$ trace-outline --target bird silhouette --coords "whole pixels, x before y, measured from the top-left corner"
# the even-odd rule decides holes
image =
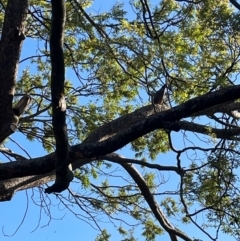
[[[162,89],[158,90],[155,94],[154,92],[153,99],[153,103],[156,104],[163,104],[163,103],[165,92],[166,87],[167,87],[165,83],[161,88]]]

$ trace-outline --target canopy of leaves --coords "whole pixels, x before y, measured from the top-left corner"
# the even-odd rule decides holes
[[[67,117],[69,144],[74,145],[84,142],[88,143],[88,136],[100,127],[147,105],[152,105],[151,94],[156,91],[164,84],[168,86],[165,101],[168,109],[204,94],[239,84],[238,74],[240,70],[240,45],[239,12],[226,0],[214,0],[186,1],[164,0],[159,1],[133,0],[125,3],[117,2],[108,10],[103,12],[94,10],[94,1],[80,0],[66,0],[66,21],[64,41],[64,50],[66,73],[65,93],[67,100]],[[141,226],[141,234],[147,241],[153,241],[179,223],[194,225],[206,235],[206,239],[216,239],[221,232],[240,239],[239,170],[240,160],[239,137],[240,131],[238,118],[227,107],[221,110],[222,106],[189,116],[180,122],[180,132],[174,133],[167,129],[157,129],[131,142],[128,146],[132,151],[131,155],[138,159],[125,159],[119,155],[117,159],[106,157],[98,157],[74,169],[75,179],[83,187],[77,193],[73,184],[69,191],[71,198],[67,198],[62,194],[56,194],[62,204],[71,210],[70,205],[74,202],[84,213],[81,218],[86,217],[101,231],[96,240],[110,240],[111,236],[104,228],[104,224],[98,221],[107,216],[116,225],[124,240],[137,240],[135,234]],[[29,108],[20,119],[21,125],[19,129],[22,135],[37,146],[41,145],[46,152],[54,152],[55,144],[51,120],[50,62],[49,37],[51,22],[51,4],[47,1],[30,0],[26,26],[26,39],[31,45],[32,50],[20,59],[21,70],[18,75],[15,101],[25,93],[30,94],[33,99]],[[137,164],[139,176],[151,192],[153,200],[159,204],[158,210],[165,214],[163,221],[157,217],[139,185],[129,171],[131,178],[123,171],[130,167],[123,166],[131,162]],[[104,135],[102,139],[131,127],[131,123],[126,121]],[[6,4],[6,0],[0,2],[0,27],[3,25]],[[1,151],[10,159],[15,161],[20,157]],[[228,105],[235,104],[237,113],[240,107],[237,101]],[[186,234],[183,240],[195,240]],[[7,148],[11,140],[4,144]],[[124,215],[128,215],[127,222]]]

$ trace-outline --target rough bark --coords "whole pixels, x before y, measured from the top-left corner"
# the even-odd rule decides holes
[[[39,176],[28,176],[20,178],[15,178],[9,179],[5,181],[0,181],[0,201],[10,201],[15,193],[16,192],[22,190],[24,190],[30,188],[37,187],[43,184],[49,183],[49,182],[54,180],[55,176],[55,174],[53,173],[47,173],[47,174]]]
[[[14,132],[15,128],[12,127],[17,126],[19,120],[18,116],[14,115],[12,108],[12,102],[15,90],[16,79],[19,59],[21,51],[23,41],[25,37],[24,33],[25,31],[25,20],[27,15],[28,5],[28,0],[9,0],[6,7],[4,22],[3,27],[1,34],[0,49],[0,110],[0,130],[1,142],[7,137]]]
[[[55,159],[56,179],[54,185],[46,189],[46,193],[60,192],[66,189],[69,185],[73,178],[72,172],[69,168],[68,153],[68,138],[66,122],[66,103],[64,93],[65,71],[63,45],[64,28],[66,15],[65,4],[64,0],[52,0],[52,21],[51,25],[50,46],[50,53],[52,70],[51,73],[51,85],[52,107],[52,122],[53,128],[56,144],[56,148],[54,157]]]
[[[215,92],[198,97],[188,101],[185,103],[168,110],[161,112],[155,114],[153,106],[144,107],[128,115],[129,123],[126,118],[121,117],[109,124],[112,128],[108,128],[104,125],[96,130],[94,135],[90,135],[91,138],[87,138],[82,144],[72,146],[70,150],[69,157],[73,164],[74,169],[99,158],[106,154],[114,152],[135,139],[155,130],[160,128],[172,130],[187,129],[191,132],[195,127],[195,131],[200,133],[207,134],[206,127],[196,124],[183,121],[176,122],[197,112],[203,111],[210,108],[225,102],[232,101],[240,97],[240,85],[231,87],[228,87]],[[55,169],[55,164],[54,153],[46,156],[29,160],[21,160],[14,162],[4,163],[0,164],[0,180],[5,180],[9,183],[10,179],[19,177],[21,178],[34,175],[39,175],[39,179],[43,178],[43,175],[50,173]],[[230,138],[240,133],[240,129],[236,127],[236,130],[221,130],[213,128],[211,133],[217,132],[222,138],[227,133]],[[121,120],[126,124],[121,126]],[[4,193],[0,190],[0,196]],[[2,185],[5,183],[1,181]]]

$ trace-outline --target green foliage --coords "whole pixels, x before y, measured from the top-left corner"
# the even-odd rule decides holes
[[[97,241],[107,241],[111,240],[109,239],[111,235],[108,233],[106,229],[105,229],[103,230],[102,230],[101,234],[97,236],[98,237],[94,240]]]
[[[142,234],[146,239],[146,241],[152,241],[156,240],[156,236],[161,235],[163,232],[162,227],[161,229],[158,225],[157,226],[153,220],[149,220],[145,223],[144,232]]]
[[[155,29],[149,28],[160,36],[159,41],[146,37],[146,29],[141,17],[142,7],[139,1],[133,1],[132,5],[136,12],[136,19],[129,21],[125,7],[122,3],[116,3],[109,11],[95,15],[88,13],[96,25],[91,24],[85,17],[73,8],[80,8],[77,2],[67,3],[67,16],[65,36],[65,61],[66,67],[70,68],[67,72],[77,71],[82,86],[71,80],[67,83],[66,92],[69,109],[69,121],[73,123],[69,138],[72,143],[86,138],[88,134],[101,125],[136,108],[135,102],[142,88],[157,88],[160,84],[158,79],[164,79],[164,70],[160,59],[164,59],[165,69],[173,76],[184,81],[174,81],[172,85],[173,95],[172,102],[181,103],[188,99],[219,87],[228,85],[228,77],[224,75],[225,71],[231,64],[234,57],[231,52],[230,46],[226,44],[227,39],[233,44],[231,48],[235,48],[235,37],[228,32],[234,33],[231,23],[233,19],[233,12],[227,5],[227,1],[214,2],[204,1],[197,7],[182,6],[173,1],[160,1],[156,6],[152,5],[152,12]],[[45,56],[31,59],[38,70],[38,76],[31,75],[27,69],[19,80],[17,90],[22,93],[26,92],[39,95],[33,91],[40,90],[45,95],[50,93],[48,84],[49,80],[49,49],[42,45],[38,49],[39,55]],[[140,157],[147,153],[151,159],[155,159],[158,154],[169,150],[167,135],[162,131],[157,131],[132,142],[132,148],[136,153],[136,157]],[[31,1],[31,4],[41,11],[44,23],[40,26],[30,15],[28,19],[29,23],[28,35],[40,40],[45,37],[49,39],[50,4],[43,1],[39,2]],[[167,28],[162,32],[161,23],[169,21],[170,16],[180,22],[172,28]],[[41,110],[49,104],[47,99],[36,97],[37,109]],[[80,3],[83,9],[90,6],[93,1],[85,1]],[[238,62],[235,62],[231,74],[237,73]],[[52,150],[42,137],[43,145],[48,151]],[[80,106],[77,102],[81,102],[89,95],[88,101]],[[181,10],[184,15],[183,19],[177,14]],[[44,136],[48,142],[53,142],[51,138]],[[83,71],[87,77],[83,77],[79,73]],[[33,128],[28,124],[27,128]],[[40,89],[40,85],[45,87]],[[113,22],[112,26],[109,22]],[[101,98],[101,102],[97,101]]]
[[[239,167],[239,162],[234,156],[232,152],[227,153],[223,151],[219,151],[209,155],[207,165],[200,167],[195,166],[196,170],[193,172],[185,176],[185,182],[184,180],[185,188],[184,192],[185,194],[185,200],[192,202],[198,202],[201,208],[207,209],[208,213],[206,214],[208,222],[204,223],[204,227],[210,227],[220,219],[223,222],[221,223],[223,232],[228,233],[234,233],[234,235],[239,235],[238,229],[235,228],[235,224],[238,223],[238,218],[240,210],[238,203],[238,195],[236,196],[238,192],[233,185],[239,181],[239,177],[234,173],[234,169]],[[226,213],[230,216],[226,219]]]
[[[126,230],[122,227],[121,226],[118,228],[118,232],[124,237],[127,237],[123,239],[120,240],[125,241],[136,241],[138,240],[134,238],[133,233],[134,230],[133,229],[127,230]]]
[[[179,211],[178,206],[177,208],[177,203],[173,198],[169,197],[165,198],[161,203],[161,204],[165,209],[166,215],[170,217],[171,216],[175,216]]]
[[[74,171],[74,174],[75,178],[79,179],[80,180],[83,187],[85,188],[89,188],[90,186],[89,174],[89,170],[85,168],[83,169],[78,169]]]
[[[148,156],[153,160],[156,159],[157,155],[160,153],[164,153],[168,151],[169,150],[169,146],[168,139],[166,132],[162,131],[155,131],[143,137],[139,138],[132,142],[132,149],[136,152],[135,157],[141,157],[145,155],[147,151]]]
[[[240,43],[239,38],[240,15],[230,7],[228,0],[205,0],[195,4],[171,0],[157,1],[156,6],[148,0],[152,18],[147,17],[145,23],[143,17],[144,13],[141,0],[131,1],[132,13],[127,12],[125,5],[120,2],[114,3],[108,12],[92,12],[91,5],[95,1],[66,1],[67,12],[64,45],[66,80],[65,92],[67,103],[67,118],[69,141],[71,145],[84,141],[97,128],[148,104],[150,100],[149,93],[158,89],[165,83],[169,85],[167,105],[174,106],[195,97],[236,83],[239,72]],[[183,169],[181,175],[173,176],[171,169],[168,174],[157,170],[151,172],[146,168],[140,171],[146,183],[167,217],[177,219],[186,224],[205,219],[197,225],[204,230],[213,228],[239,238],[239,215],[240,211],[239,198],[239,142],[216,138],[212,128],[222,128],[222,120],[227,122],[226,130],[230,129],[232,124],[239,121],[219,112],[217,116],[191,119],[192,123],[205,123],[204,128],[207,132],[208,139],[200,135],[196,137],[186,132],[179,132],[177,138],[166,130],[156,130],[131,142],[130,147],[135,157],[143,160],[142,164],[156,159],[161,154],[173,151],[177,155],[170,159],[157,161],[153,164],[174,166],[179,173]],[[125,241],[135,241],[135,228],[140,224],[143,230],[142,235],[148,241],[156,240],[164,232],[152,215],[152,211],[135,182],[129,178],[114,164],[102,160],[91,163],[75,170],[74,174],[84,192],[79,195],[83,209],[88,213],[95,214],[86,221],[93,220],[98,215],[105,215],[112,221],[125,221],[123,215],[129,215],[130,223],[120,222],[118,230]],[[36,42],[36,48],[25,62],[28,66],[19,75],[16,87],[16,101],[25,93],[30,94],[33,100],[29,108],[21,118],[20,132],[30,141],[38,140],[47,152],[51,152],[55,149],[51,119],[50,77],[51,71],[49,52],[49,39],[51,7],[49,2],[32,0],[29,9],[36,9],[27,16],[26,37]],[[111,235],[104,229],[96,240],[110,240]],[[173,178],[173,188],[168,186],[166,181]],[[0,12],[0,27],[2,26],[4,10]],[[221,122],[215,122],[213,117],[218,118]],[[7,1],[0,1],[5,5]]]

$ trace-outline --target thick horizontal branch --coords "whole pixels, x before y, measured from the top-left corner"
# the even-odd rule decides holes
[[[49,183],[55,179],[55,170],[51,172],[43,174],[29,175],[21,177],[16,178],[12,178],[5,180],[0,180],[0,202],[3,201],[10,201],[12,198],[15,192],[27,189],[32,188]],[[93,160],[86,159],[82,160],[83,159],[79,160],[75,160],[73,164],[73,169],[77,169]],[[37,162],[41,162],[42,158],[38,158],[31,160],[24,163],[25,164],[30,165],[34,164],[30,161]],[[50,161],[50,164],[52,161],[54,166],[54,160],[50,158],[52,157],[48,156],[50,159],[46,159],[46,161]],[[14,168],[14,166],[11,167]]]
[[[99,127],[91,133],[90,134],[83,143],[90,142],[97,142],[105,140],[113,136],[117,133],[132,126],[133,125],[149,116],[162,112],[170,108],[164,104],[160,105],[156,104],[158,105],[150,105],[142,107],[138,109],[131,113],[129,113],[103,125]]]
[[[189,124],[184,124],[182,121],[178,123],[180,119],[193,115],[195,113],[222,103],[237,100],[240,96],[240,85],[237,86],[225,88],[218,91],[195,98],[190,100],[185,103],[171,109],[158,113],[147,118],[144,118],[129,128],[125,129],[106,139],[99,142],[97,137],[96,142],[92,136],[91,141],[88,141],[71,147],[69,157],[72,163],[79,161],[88,159],[88,161],[97,159],[102,156],[116,151],[136,139],[154,130],[163,128],[166,129],[172,128],[176,130],[179,128],[188,129],[190,130]],[[32,175],[42,175],[50,172],[54,170],[54,162],[53,153],[44,157],[7,163],[0,164],[0,180],[18,177],[22,177]],[[223,138],[226,130],[222,130]],[[199,126],[204,131],[204,127]],[[192,127],[196,127],[195,123]]]
[[[215,114],[216,113],[225,113],[229,115],[232,115],[232,112],[237,110],[240,109],[240,103],[238,102],[234,102],[230,103],[220,104],[204,110],[193,114],[192,116],[199,116],[203,115],[210,116]]]
[[[133,112],[120,117],[98,128],[89,135],[84,142],[84,143],[88,142],[92,142],[101,141],[105,140],[124,130],[152,115],[154,115],[169,109],[169,108],[166,104],[160,105],[150,105],[142,107]],[[210,107],[194,113],[187,117],[194,117],[204,115],[208,116],[212,116],[216,113],[224,113],[235,117],[236,113],[233,116],[233,112],[237,112],[238,109],[240,109],[240,103],[236,102],[236,103],[231,102],[231,103],[227,102],[227,103],[215,105]],[[192,124],[187,127],[186,122],[181,125],[180,129],[192,131],[188,128],[194,128],[193,132],[194,131],[204,134],[208,134],[210,132],[203,126],[200,127],[197,123],[194,127],[194,123],[190,123]],[[236,130],[233,131],[232,134],[228,131],[229,134],[226,133],[226,130],[224,130],[225,138],[228,136],[231,137],[234,135],[238,134],[238,129],[236,126]],[[218,129],[214,129],[213,132],[216,131],[217,137],[222,138],[223,131]],[[169,129],[166,126],[165,129]]]
[[[55,174],[53,173],[46,173],[48,174],[41,175],[29,176],[18,178],[14,178],[3,181],[0,181],[0,202],[3,201],[10,201],[15,193],[15,192],[31,188],[37,187],[41,185],[46,184],[55,179]]]

